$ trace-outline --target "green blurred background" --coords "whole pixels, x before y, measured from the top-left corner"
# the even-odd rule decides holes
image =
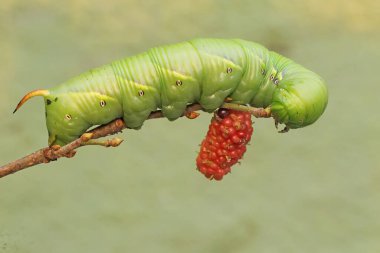
[[[145,50],[154,46],[200,37],[240,38],[258,42],[287,56],[318,73],[326,79],[330,93],[329,105],[323,117],[312,126],[282,134],[277,134],[272,120],[256,119],[253,140],[240,166],[234,166],[233,173],[220,182],[208,181],[194,169],[198,146],[206,132],[211,115],[203,113],[198,120],[180,119],[172,123],[164,119],[147,121],[140,131],[125,131],[121,136],[127,140],[118,148],[108,149],[97,147],[82,148],[74,159],[65,159],[28,169],[0,180],[0,252],[260,252],[380,252],[380,120],[378,106],[380,87],[378,73],[380,54],[380,2],[371,0],[346,1],[342,0],[240,1],[195,0],[187,1],[106,1],[74,0],[60,1],[38,0],[2,0],[0,7],[0,164],[5,164],[48,144],[42,99],[34,99],[13,116],[12,112],[20,97],[32,89],[51,87],[86,70]]]

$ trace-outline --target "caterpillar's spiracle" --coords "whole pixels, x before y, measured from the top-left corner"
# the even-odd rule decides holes
[[[272,51],[256,43],[238,39],[195,39],[181,43],[153,48],[144,53],[113,62],[98,68],[90,70],[58,86],[48,90],[36,90],[25,95],[18,105],[15,111],[30,98],[36,96],[44,96],[46,112],[46,121],[49,137],[48,143],[62,145],[69,143],[77,138],[92,126],[104,124],[121,117],[129,128],[139,129],[152,111],[161,109],[164,116],[173,121],[182,115],[187,105],[198,102],[205,111],[211,112],[221,106],[228,96],[231,103],[250,105],[256,107],[270,107],[273,116],[279,123],[283,123],[289,128],[297,128],[309,125],[316,121],[326,109],[328,94],[324,81],[315,73]]]

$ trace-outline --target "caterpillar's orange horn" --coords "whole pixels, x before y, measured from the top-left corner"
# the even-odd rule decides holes
[[[45,96],[49,94],[49,92],[50,91],[46,90],[38,89],[40,90],[35,90],[28,93],[24,96],[18,104],[14,111],[12,112],[14,113],[28,100],[33,97],[38,96]]]

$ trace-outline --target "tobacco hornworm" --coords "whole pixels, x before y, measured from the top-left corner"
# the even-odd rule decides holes
[[[290,128],[297,128],[309,125],[316,121],[324,111],[328,100],[327,89],[324,82],[317,74],[266,48],[259,44],[238,39],[229,40],[221,39],[196,39],[176,44],[153,48],[144,53],[116,61],[84,73],[52,89],[32,91],[23,97],[15,111],[30,98],[36,96],[44,96],[46,115],[46,122],[49,135],[49,145],[64,145],[76,139],[91,126],[105,124],[117,118],[123,118],[129,128],[139,129],[152,111],[160,109],[169,120],[174,120],[181,116],[188,104],[199,103],[205,111],[211,112],[221,106],[227,97],[234,103],[251,105],[257,107],[270,107],[274,119]]]

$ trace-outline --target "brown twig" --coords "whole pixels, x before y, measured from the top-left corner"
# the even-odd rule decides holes
[[[68,144],[62,147],[56,146],[46,147],[26,156],[1,167],[0,168],[0,178],[32,166],[43,163],[49,163],[50,161],[54,161],[62,157],[70,158],[74,156],[77,148],[87,145],[100,145],[108,147],[117,147],[123,140],[116,138],[104,142],[100,141],[93,141],[96,139],[121,132],[121,131],[127,127],[122,119],[117,119],[107,124],[100,126],[84,134],[79,138]],[[222,107],[229,109],[249,111],[257,118],[266,118],[271,117],[270,108],[256,108],[233,104],[225,103]],[[186,109],[183,116],[189,115],[192,112],[202,110],[201,104],[191,104]],[[152,112],[148,118],[149,119],[161,118],[164,117],[162,112],[159,109],[158,111]]]

